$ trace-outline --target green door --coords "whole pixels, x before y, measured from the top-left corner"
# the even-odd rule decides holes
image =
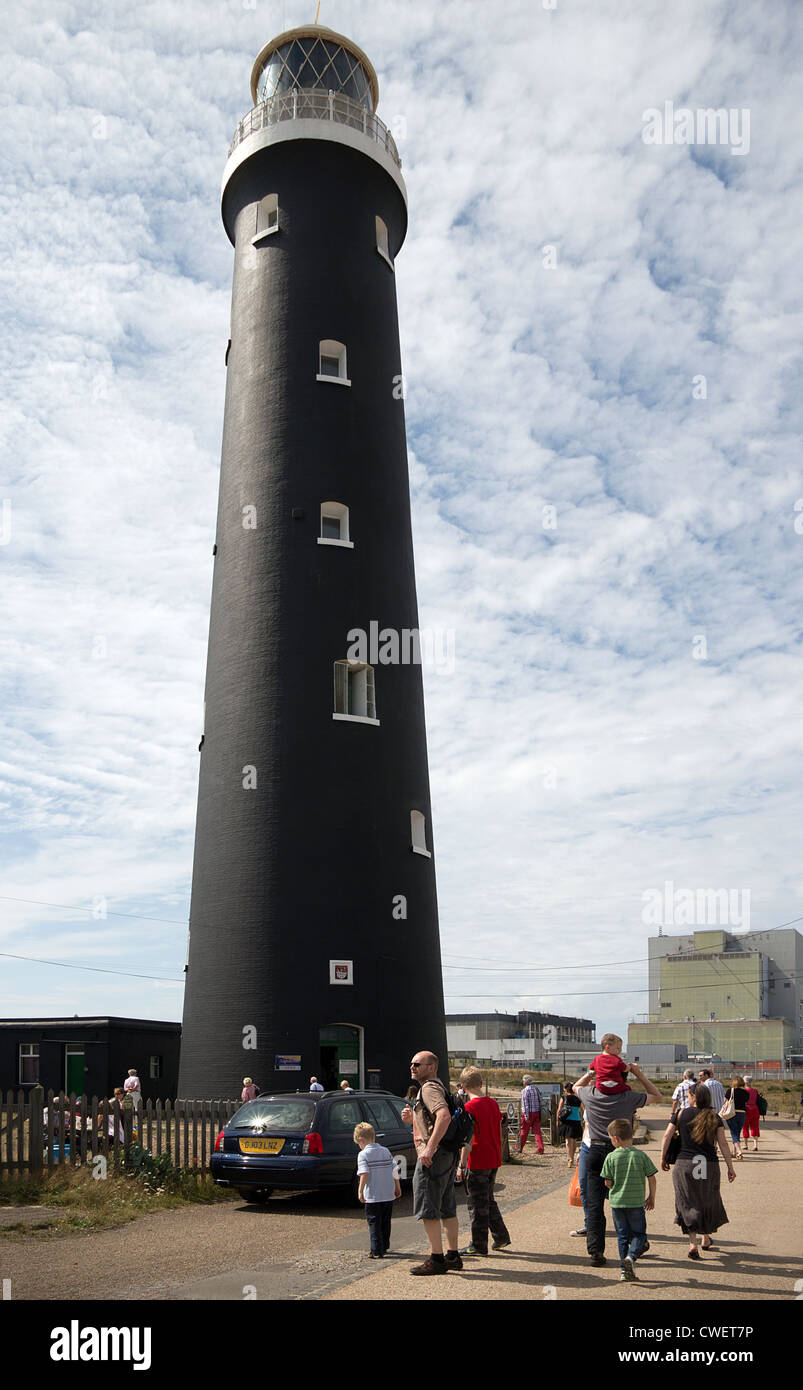
[[[74,1045],[66,1044],[66,1084],[65,1089],[67,1095],[74,1094],[81,1097],[84,1090],[85,1064],[84,1059],[84,1050],[82,1045]]]
[[[345,1079],[355,1090],[361,1088],[360,1063],[360,1029],[347,1025],[330,1025],[320,1029],[321,1071],[321,1079],[327,1089],[337,1089]]]

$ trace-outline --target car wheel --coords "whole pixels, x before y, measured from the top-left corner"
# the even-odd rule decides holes
[[[238,1195],[249,1203],[262,1205],[268,1202],[273,1193],[273,1188],[255,1188],[237,1189]]]

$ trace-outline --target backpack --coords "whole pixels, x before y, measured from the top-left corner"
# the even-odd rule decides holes
[[[762,1118],[766,1116],[768,1107],[767,1098],[760,1093],[757,1093],[757,1106],[759,1113]]]
[[[448,1152],[458,1154],[462,1147],[470,1147],[473,1141],[475,1125],[473,1118],[451,1093],[438,1077],[430,1078],[442,1087],[450,1113],[450,1122],[440,1141],[440,1146]],[[422,1107],[430,1117],[431,1113],[426,1109],[422,1100]]]

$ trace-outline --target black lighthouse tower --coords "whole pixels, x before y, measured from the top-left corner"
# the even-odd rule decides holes
[[[421,670],[394,266],[408,226],[406,192],[394,139],[375,113],[379,86],[369,59],[349,40],[316,24],[284,32],[265,47],[253,65],[252,108],[236,130],[223,177],[222,218],[235,252],[227,378],[179,1086],[182,1096],[234,1096],[248,1073],[263,1087],[306,1088],[313,1073],[326,1085],[399,1087],[407,1083],[410,1050],[429,1047],[447,1061]]]

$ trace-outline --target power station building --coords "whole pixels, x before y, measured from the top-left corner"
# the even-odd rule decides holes
[[[195,847],[179,1093],[195,1097],[238,1095],[245,1073],[264,1088],[306,1088],[313,1073],[326,1085],[406,1087],[412,1051],[428,1047],[447,1060],[422,678],[415,639],[418,629],[396,289],[396,261],[407,232],[407,195],[395,141],[376,113],[379,86],[371,62],[351,40],[313,24],[282,33],[260,52],[251,75],[252,107],[235,132],[223,178],[222,218],[235,254]]]
[[[680,935],[660,935],[649,940],[649,1013],[647,1018],[628,1025],[628,1056],[650,1057],[644,1046],[683,1047],[689,1059],[713,1057],[745,1067],[769,1066],[779,1070],[789,1057],[803,1052],[803,936],[792,927],[734,934],[721,928],[709,928]]]

